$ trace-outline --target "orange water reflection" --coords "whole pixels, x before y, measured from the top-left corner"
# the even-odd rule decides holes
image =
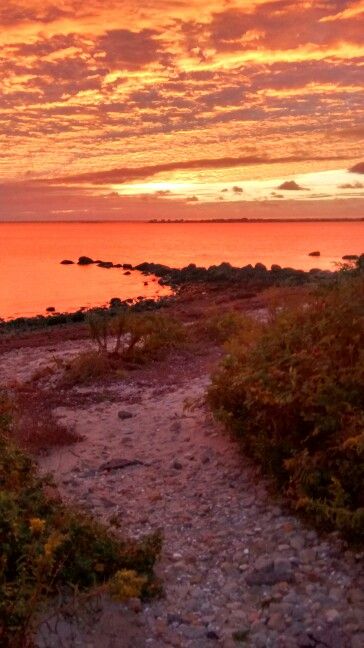
[[[0,317],[41,314],[50,305],[61,311],[106,303],[112,297],[124,298],[167,294],[167,290],[148,278],[148,285],[144,287],[145,278],[137,273],[125,277],[122,270],[106,270],[95,267],[62,266],[59,262],[65,258],[76,259],[82,254],[108,261],[136,264],[143,261],[154,261],[181,268],[191,262],[205,266],[226,261],[239,266],[251,263],[262,262],[269,266],[273,263],[304,269],[315,267],[333,269],[334,263],[340,262],[343,254],[364,252],[364,222],[316,223],[211,223],[205,224],[85,223],[72,223],[0,224]],[[321,250],[321,256],[315,259],[307,255],[311,250]]]

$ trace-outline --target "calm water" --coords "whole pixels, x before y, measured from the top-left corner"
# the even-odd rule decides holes
[[[364,222],[348,223],[248,223],[162,224],[128,223],[58,223],[0,224],[0,318],[44,313],[48,305],[62,311],[103,304],[113,297],[134,298],[140,295],[151,296],[166,293],[156,282],[148,280],[148,286],[144,286],[145,278],[137,273],[125,277],[122,270],[107,270],[94,267],[62,266],[59,262],[65,258],[76,260],[82,254],[108,261],[135,264],[144,261],[154,261],[181,268],[191,262],[205,266],[226,261],[239,266],[261,262],[269,266],[273,263],[307,270],[313,267],[331,270],[344,254],[358,254],[364,252]],[[321,258],[312,258],[307,255],[311,250],[321,250]]]

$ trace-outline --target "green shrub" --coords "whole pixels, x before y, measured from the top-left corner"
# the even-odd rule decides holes
[[[158,534],[146,537],[142,542],[126,541],[113,536],[107,528],[81,513],[66,507],[54,496],[54,488],[49,479],[37,477],[32,460],[8,440],[11,433],[11,414],[6,394],[0,391],[0,644],[5,647],[26,645],[26,638],[29,633],[33,616],[44,602],[55,594],[60,587],[68,586],[80,590],[96,586],[109,589],[113,596],[126,597],[131,590],[135,596],[148,597],[158,592],[158,585],[153,576],[153,567],[160,550],[161,540]],[[115,580],[125,586],[115,591]]]
[[[351,539],[360,542],[364,540],[364,278],[351,276],[342,278],[334,287],[322,289],[313,296],[306,295],[301,305],[279,311],[268,325],[259,327],[257,333],[243,331],[229,343],[223,364],[214,376],[207,397],[216,415],[239,435],[245,448],[275,479],[294,507],[301,510],[324,529],[337,529]]]

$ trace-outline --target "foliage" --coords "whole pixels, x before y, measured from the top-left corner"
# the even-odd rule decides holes
[[[182,324],[176,320],[158,313],[133,313],[122,311],[111,317],[101,313],[89,315],[88,321],[91,337],[98,349],[81,353],[68,363],[63,379],[63,383],[69,385],[91,381],[109,374],[124,375],[125,367],[131,363],[142,363],[158,357],[171,350],[179,347],[186,341],[186,333]]]
[[[81,590],[95,586],[110,587],[111,594],[115,593],[115,580],[125,584],[119,587],[119,597],[127,597],[133,588],[133,595],[148,597],[158,592],[158,586],[153,577],[153,566],[160,552],[161,540],[158,534],[146,538],[139,543],[117,539],[107,528],[81,513],[66,507],[51,492],[55,490],[49,479],[37,477],[32,460],[9,441],[11,422],[11,412],[6,394],[0,392],[0,645],[5,646],[23,646],[31,624],[32,617],[39,607],[61,587],[67,586]],[[134,576],[134,582],[130,577],[131,572]]]
[[[176,320],[159,313],[131,313],[124,310],[112,317],[108,317],[104,315],[93,314],[88,319],[91,337],[101,352],[109,352],[130,359],[134,359],[152,355],[159,350],[173,348],[181,344],[185,338],[185,333],[181,324]],[[112,350],[108,348],[113,345]]]
[[[225,342],[234,335],[238,333],[247,322],[247,317],[241,313],[231,310],[223,312],[217,312],[204,318],[198,325],[202,333],[206,335],[212,342],[221,343]]]
[[[207,397],[216,415],[238,434],[245,448],[275,479],[294,507],[304,513],[324,529],[337,529],[353,541],[361,542],[364,538],[364,276],[342,275],[334,286],[322,288],[310,297],[307,293],[302,304],[277,310],[276,315],[265,325],[260,325],[256,333],[243,330],[227,346],[227,354],[222,365],[214,376]]]

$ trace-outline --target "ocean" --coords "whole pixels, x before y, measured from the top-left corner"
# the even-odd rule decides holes
[[[65,223],[0,223],[0,318],[7,318],[45,314],[47,307],[53,307],[60,312],[105,304],[112,298],[156,297],[168,293],[168,289],[136,272],[126,276],[121,269],[103,269],[93,266],[82,267],[75,265],[66,266],[59,264],[62,259],[77,260],[81,254],[111,262],[136,264],[145,261],[162,263],[175,267],[182,267],[191,263],[207,266],[225,261],[238,266],[260,262],[270,267],[272,263],[307,270],[311,268],[334,269],[345,254],[359,254],[364,252],[364,222],[347,222],[191,223]],[[312,250],[320,250],[321,257],[307,256]]]

